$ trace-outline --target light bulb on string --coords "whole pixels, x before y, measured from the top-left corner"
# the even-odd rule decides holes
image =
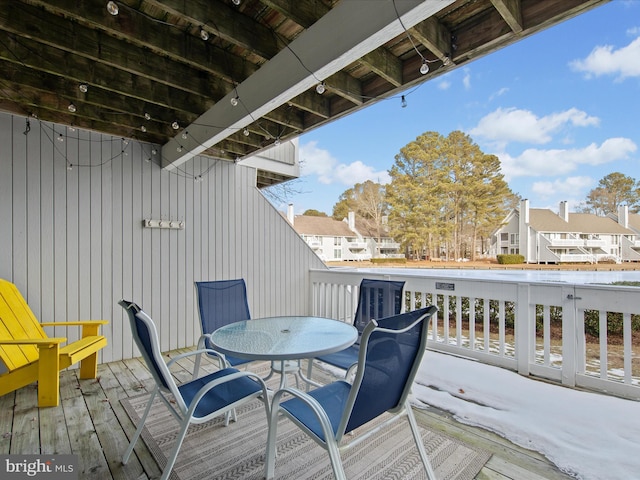
[[[151,119],[151,115],[149,113],[145,112],[144,114],[144,118],[147,120],[150,120]]]
[[[59,136],[57,138],[58,141],[62,143],[64,142],[64,138],[62,134],[59,134]]]
[[[274,142],[275,147],[276,146],[279,146],[281,142],[280,139],[280,137],[277,137]]]
[[[171,125],[174,130],[178,130],[180,127],[179,123],[176,121],[174,121]]]
[[[201,27],[200,32],[200,36],[203,41],[207,41],[209,38],[209,33],[203,28],[205,27]]]
[[[68,111],[72,113],[75,113],[77,111],[77,107],[72,103],[71,102],[68,106]]]
[[[407,107],[407,103],[404,95],[402,95],[401,100],[401,106],[402,108],[406,108]]]
[[[118,15],[119,11],[119,8],[116,2],[114,1],[108,1],[107,4],[107,9],[110,14],[114,16]]]
[[[237,106],[239,101],[239,97],[237,96],[233,97],[232,97],[230,101],[231,105],[235,107],[236,106]]]
[[[420,68],[420,73],[423,75],[427,74],[429,71],[429,67],[426,59],[423,58],[423,60],[422,64]]]
[[[182,139],[187,139],[188,135],[188,131],[187,133],[186,131],[182,133],[181,136]]]
[[[243,133],[244,136],[249,136],[250,134],[250,132],[248,128],[244,128]]]
[[[320,82],[322,83],[317,84],[316,88],[316,92],[319,94],[323,94],[326,90],[324,82]]]
[[[88,85],[85,83],[81,83],[78,88],[82,93],[86,93],[88,90]]]
[[[146,129],[145,125],[142,125],[140,128],[140,130],[144,133],[148,132],[147,131],[147,127]]]

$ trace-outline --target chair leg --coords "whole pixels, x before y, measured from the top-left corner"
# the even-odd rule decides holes
[[[176,460],[178,454],[190,424],[189,419],[191,418],[185,417],[181,426],[180,431],[176,439],[174,447],[170,455],[167,460],[166,466],[165,466],[160,480],[167,480],[172,470]]]
[[[405,408],[414,439],[419,452],[421,458],[424,465],[428,480],[436,480],[436,477],[432,467],[425,450],[417,423],[414,416],[410,406],[405,404]]]
[[[277,426],[278,424],[279,400],[280,397],[277,392],[271,406],[271,411],[268,417],[268,432],[265,463],[265,479],[270,480],[274,478],[275,463],[276,455]]]
[[[335,480],[346,480],[346,475],[343,467],[339,449],[337,444],[334,438],[331,437],[327,439],[326,446],[327,451],[329,455],[332,467],[334,474]]]
[[[145,422],[148,415],[150,411],[153,401],[158,390],[156,387],[151,394],[144,412],[142,417],[140,420],[136,430],[122,459],[122,463],[126,464],[128,461],[136,443],[144,427]]]

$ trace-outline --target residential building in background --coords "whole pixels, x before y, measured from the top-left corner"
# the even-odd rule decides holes
[[[619,207],[618,214],[604,217],[586,213],[569,213],[567,202],[560,202],[558,214],[549,209],[530,208],[528,199],[523,199],[518,208],[509,213],[502,225],[494,232],[492,240],[492,253],[496,255],[501,254],[522,254],[526,263],[563,263],[636,262],[640,261],[640,215],[629,213],[627,205]]]
[[[294,214],[293,205],[288,205],[287,219],[294,229],[323,261],[367,261],[373,258],[390,258],[405,257],[400,253],[400,244],[394,241],[389,235],[385,225],[378,233],[377,228],[370,222],[358,216],[353,212],[349,212],[348,217],[339,222],[331,217],[299,215]]]

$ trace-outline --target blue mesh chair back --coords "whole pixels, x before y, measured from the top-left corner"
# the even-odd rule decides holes
[[[231,280],[195,282],[198,301],[199,313],[203,336],[198,348],[213,348],[210,343],[208,335],[212,333],[217,329],[226,325],[251,318],[247,298],[245,279],[234,279]],[[227,365],[233,366],[251,362],[249,360],[226,356]]]
[[[358,331],[359,337],[355,344],[341,351],[319,357],[316,360],[344,369],[348,369],[357,362],[359,349],[360,338],[365,327],[373,319],[379,319],[399,314],[402,310],[404,281],[394,281],[370,279],[362,279],[359,289],[358,304],[354,318],[354,326]],[[311,378],[313,364],[311,360],[308,365],[307,377]]]
[[[402,308],[402,294],[405,282],[403,281],[394,281],[370,279],[362,279],[359,289],[359,298],[353,324],[361,336],[368,323],[373,319],[379,319],[399,314]]]
[[[155,381],[160,386],[166,391],[171,393],[175,393],[171,388],[174,384],[169,371],[164,361],[158,347],[159,343],[156,330],[154,324],[145,320],[146,315],[138,305],[130,301],[122,300],[118,304],[123,307],[127,313],[129,318],[133,338]]]
[[[365,344],[361,343],[361,353],[359,365],[364,364],[361,374],[354,381],[354,386],[358,388],[353,407],[345,432],[347,433],[388,411],[393,411],[402,407],[408,395],[426,348],[430,315],[423,322],[415,322],[421,317],[430,314],[429,309],[434,307],[427,308],[377,320],[378,326],[370,332]]]

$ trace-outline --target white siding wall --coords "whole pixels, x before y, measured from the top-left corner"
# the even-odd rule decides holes
[[[123,311],[117,304],[122,297],[139,303],[158,324],[163,350],[194,345],[200,333],[193,281],[245,277],[249,300],[252,317],[310,313],[309,269],[326,267],[255,187],[255,169],[199,156],[175,172],[164,172],[151,158],[151,145],[131,141],[125,146],[122,139],[31,120],[31,129],[25,136],[26,118],[0,113],[0,277],[15,282],[38,318],[44,322],[84,319],[106,319],[111,322],[104,330],[110,344],[102,353],[102,362],[137,356]],[[185,220],[185,230],[142,229],[143,218]],[[60,327],[47,331],[51,335],[78,338],[76,329]],[[202,173],[204,181],[195,183],[193,177]],[[55,140],[62,133],[65,142]]]

